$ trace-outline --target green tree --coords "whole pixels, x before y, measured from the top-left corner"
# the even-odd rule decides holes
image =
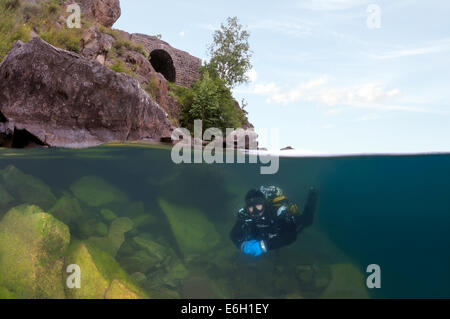
[[[222,121],[220,102],[218,89],[216,83],[211,78],[208,72],[206,72],[200,82],[197,83],[194,88],[194,92],[192,104],[189,110],[189,118],[192,120],[202,120],[204,128],[217,127],[222,127],[221,119]]]
[[[214,74],[223,79],[228,87],[232,88],[239,84],[246,83],[249,81],[247,73],[252,67],[250,60],[252,54],[248,41],[250,34],[239,22],[238,17],[229,17],[227,20],[227,25],[222,24],[220,30],[216,30],[213,37],[213,42],[209,47],[209,54],[211,58],[207,67],[210,73]]]

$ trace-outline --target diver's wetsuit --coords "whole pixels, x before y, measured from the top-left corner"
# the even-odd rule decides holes
[[[264,241],[267,250],[274,250],[293,243],[296,239],[299,232],[312,224],[313,215],[314,209],[305,210],[303,214],[292,214],[287,207],[293,204],[285,200],[273,204],[273,199],[268,195],[268,203],[262,216],[258,217],[251,215],[246,208],[241,208],[238,213],[237,220],[230,234],[231,239],[238,249],[242,249],[243,242],[250,240]],[[311,203],[307,204],[305,207],[311,206]]]

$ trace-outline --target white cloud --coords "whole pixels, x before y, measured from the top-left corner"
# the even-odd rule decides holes
[[[185,35],[185,31],[184,30],[180,32],[179,31],[179,36],[182,37],[186,36]]]
[[[446,38],[432,43],[425,44],[419,47],[411,47],[407,48],[405,47],[397,49],[382,53],[374,54],[369,54],[369,57],[376,59],[394,59],[404,57],[423,55],[436,53],[448,51],[450,50],[450,39]]]
[[[338,114],[346,107],[364,109],[370,109],[380,111],[394,111],[417,112],[430,113],[431,110],[415,106],[411,106],[411,103],[405,103],[405,97],[398,88],[386,89],[381,83],[367,83],[349,86],[335,86],[331,85],[328,76],[322,76],[306,82],[298,84],[292,88],[283,87],[273,82],[269,83],[252,83],[250,91],[245,92],[266,97],[266,102],[270,104],[276,104],[287,105],[302,101],[316,103],[317,105],[327,107],[325,115],[334,115]]]
[[[359,122],[375,121],[381,119],[381,116],[378,114],[367,114],[360,117],[359,117],[354,121]]]
[[[258,78],[258,74],[257,74],[256,70],[252,69],[247,73],[247,75],[249,79],[250,83],[252,83],[256,82]]]

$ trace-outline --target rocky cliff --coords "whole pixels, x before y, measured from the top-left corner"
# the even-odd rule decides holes
[[[3,121],[4,134],[10,135],[13,146],[20,146],[25,131],[37,138],[36,143],[51,146],[78,147],[87,147],[114,140],[122,141],[137,140],[148,138],[155,139],[170,136],[170,126],[166,112],[141,89],[137,80],[125,74],[117,73],[95,62],[73,53],[53,47],[39,38],[35,38],[27,43],[17,42],[0,65],[0,77],[5,80],[0,82],[0,108]]]
[[[5,45],[10,52],[0,50],[0,114],[0,146],[15,147],[46,146],[71,147],[88,147],[111,141],[127,141],[148,139],[170,141],[171,130],[180,125],[182,107],[170,88],[182,87],[190,89],[200,77],[201,60],[184,51],[175,48],[157,37],[140,34],[133,34],[110,28],[120,16],[121,12],[119,0],[88,0],[84,1],[68,0],[58,2],[47,0],[24,0],[0,1],[0,5],[14,1],[14,7],[8,7],[7,17],[11,29],[5,37],[10,43]],[[69,14],[66,10],[68,4],[80,3],[82,18],[82,29],[68,29],[66,23]],[[237,104],[236,112],[243,112]]]

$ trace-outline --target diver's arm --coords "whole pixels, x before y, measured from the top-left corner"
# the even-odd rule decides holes
[[[230,233],[230,237],[233,242],[238,249],[241,250],[241,247],[243,243],[245,240],[244,225],[241,219],[239,217],[235,224]]]
[[[265,242],[267,250],[274,250],[291,244],[296,241],[297,237],[296,224],[292,221],[281,217],[278,221],[279,225],[278,230],[275,234],[272,234],[267,238]]]

